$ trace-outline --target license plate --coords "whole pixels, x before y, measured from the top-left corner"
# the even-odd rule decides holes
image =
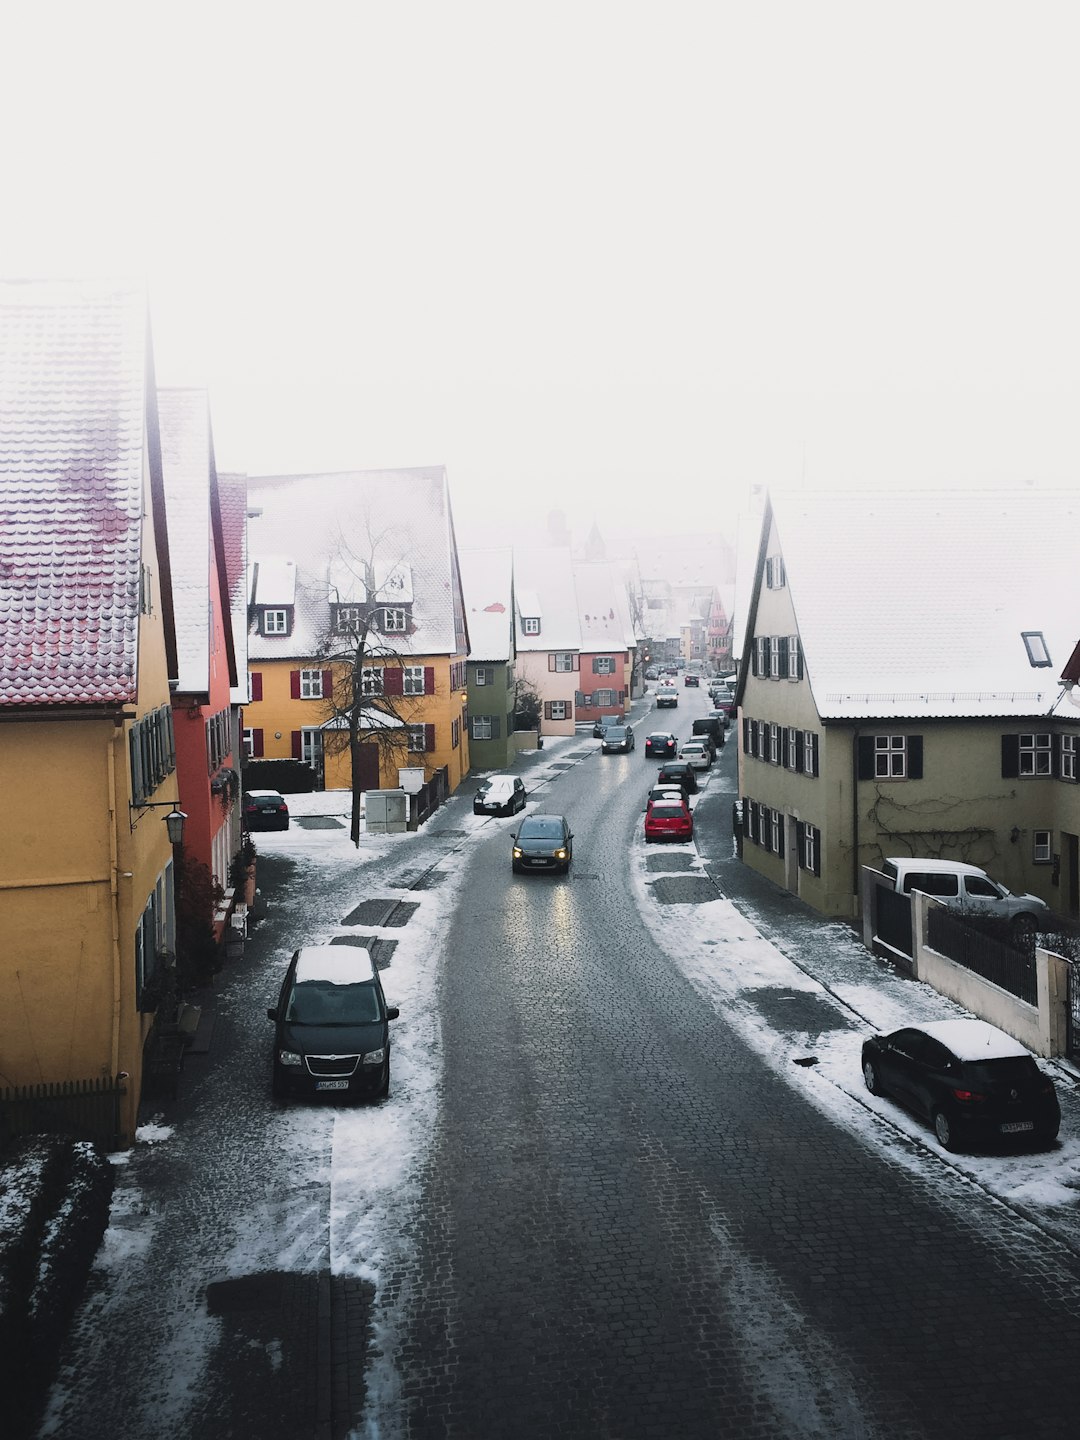
[[[1027,1132],[1034,1129],[1034,1123],[1031,1121],[1020,1121],[1016,1122],[1006,1122],[1001,1124],[1000,1129],[1001,1133],[1010,1133]]]
[[[543,866],[550,862],[543,859],[530,859],[525,863],[535,866]]]
[[[325,1080],[317,1081],[315,1085],[316,1091],[331,1091],[344,1090],[348,1088],[348,1080],[344,1079],[337,1080]]]

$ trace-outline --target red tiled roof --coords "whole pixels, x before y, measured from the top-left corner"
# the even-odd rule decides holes
[[[147,303],[141,287],[120,284],[37,281],[0,283],[0,707],[110,705],[135,698],[147,375]]]

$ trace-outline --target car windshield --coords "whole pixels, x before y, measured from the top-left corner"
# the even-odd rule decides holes
[[[377,994],[371,981],[341,985],[322,980],[299,982],[292,989],[285,1017],[290,1023],[316,1025],[352,1025],[377,1021],[380,1017]]]
[[[624,737],[627,729],[623,726],[609,724],[606,728],[606,734],[609,739],[620,739]]]
[[[561,823],[558,819],[534,818],[523,824],[519,832],[518,840],[533,839],[542,839],[546,840],[561,839],[563,832]]]

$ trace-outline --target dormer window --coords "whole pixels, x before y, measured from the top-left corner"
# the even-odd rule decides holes
[[[408,627],[407,613],[405,609],[393,608],[384,608],[381,613],[381,629],[383,633],[394,633],[405,632]]]
[[[285,635],[289,634],[288,613],[286,609],[277,609],[265,608],[262,613],[262,635]]]
[[[1026,631],[1021,633],[1027,652],[1029,663],[1033,668],[1039,668],[1050,667],[1052,663],[1044,637],[1043,632]]]
[[[362,606],[346,605],[336,605],[335,610],[335,630],[339,633],[351,633],[362,629],[364,622],[364,610]]]
[[[523,634],[531,636],[537,636],[540,634],[541,624],[539,617],[522,617],[522,626]]]

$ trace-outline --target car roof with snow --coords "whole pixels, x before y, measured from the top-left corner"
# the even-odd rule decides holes
[[[301,948],[297,956],[295,978],[298,983],[319,982],[344,985],[360,983],[374,978],[374,964],[369,950],[364,947],[349,944],[343,945],[309,946]]]
[[[961,1060],[972,1061],[1028,1056],[1031,1052],[1011,1036],[994,1026],[980,1019],[954,1018],[911,1026],[942,1043]]]

